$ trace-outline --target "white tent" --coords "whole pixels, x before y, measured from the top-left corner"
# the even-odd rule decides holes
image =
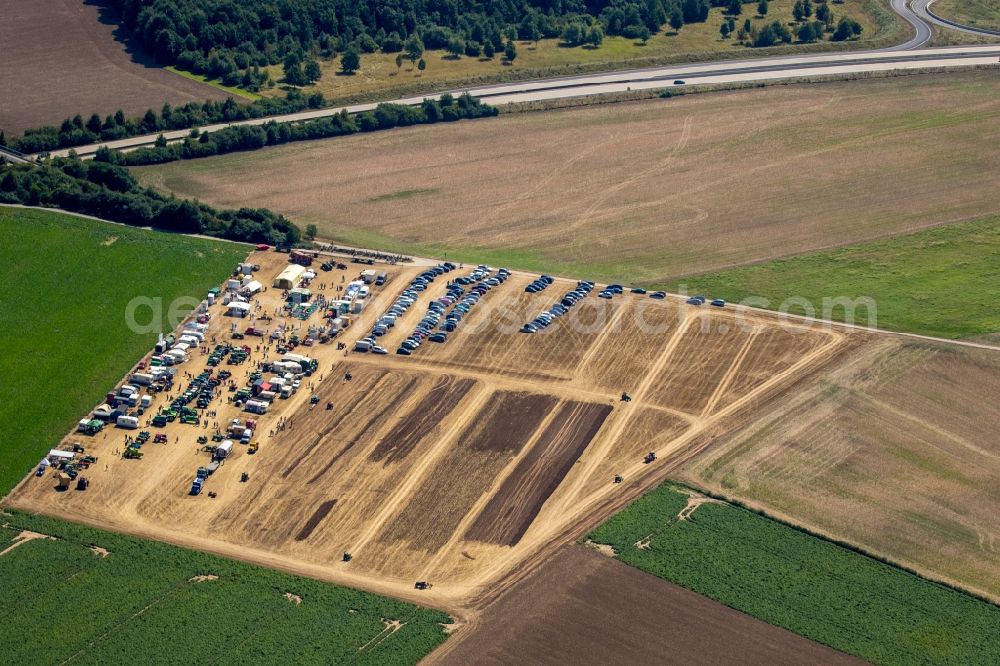
[[[74,453],[72,452],[55,449],[51,449],[48,455],[48,458],[52,458],[71,459],[74,457]]]
[[[262,285],[259,281],[251,280],[242,288],[252,294],[255,294],[261,291]]]
[[[237,301],[233,301],[228,306],[227,314],[231,316],[244,317],[251,311],[251,307],[249,303]]]

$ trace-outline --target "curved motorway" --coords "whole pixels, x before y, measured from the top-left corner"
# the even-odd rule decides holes
[[[734,61],[720,61],[686,65],[662,66],[597,74],[550,78],[448,91],[454,94],[467,92],[493,104],[543,101],[562,98],[698,84],[734,84],[759,81],[930,68],[945,68],[995,64],[1000,60],[1000,44],[923,49],[933,36],[931,23],[970,33],[991,35],[991,31],[946,23],[931,13],[927,7],[935,0],[890,0],[891,8],[913,27],[914,35],[906,42],[879,50],[797,56],[785,56]],[[201,132],[214,132],[231,125],[261,125],[269,121],[292,122],[331,116],[345,110],[350,113],[373,109],[375,103],[330,108],[201,127]],[[124,151],[152,145],[160,134],[153,134],[114,141],[75,147],[75,152],[82,157],[92,156],[102,146]],[[179,141],[190,135],[188,129],[162,133],[167,141]],[[399,104],[417,104],[426,98],[435,98],[440,95],[424,95],[390,101]],[[65,156],[69,148],[50,153]]]

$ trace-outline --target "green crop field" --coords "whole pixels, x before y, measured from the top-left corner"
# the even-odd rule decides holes
[[[800,314],[823,316],[823,299],[845,297],[851,300],[867,296],[875,302],[877,316],[869,323],[867,309],[858,307],[856,324],[875,324],[880,328],[953,338],[987,335],[1000,331],[1000,311],[996,306],[1000,293],[1000,217],[994,217],[937,228],[894,238],[690,277],[668,284],[671,290],[685,289],[689,294],[701,292],[735,302],[753,299],[749,304]],[[831,308],[828,318],[843,322],[846,310],[842,307]],[[786,299],[803,299],[815,310],[810,313],[805,305],[789,302],[790,307],[781,308]]]
[[[142,230],[46,211],[0,207],[0,282],[4,287],[0,297],[0,423],[0,495],[6,494],[52,446],[97,404],[103,396],[155,342],[157,333],[135,334],[126,324],[126,305],[136,296],[162,299],[165,320],[169,304],[181,296],[201,298],[211,286],[219,284],[246,255],[248,246]],[[141,324],[150,320],[149,308],[136,313]]]
[[[40,516],[17,512],[0,515],[0,553],[24,530],[56,538],[27,540],[0,556],[0,601],[0,663],[99,663],[327,664],[414,664],[445,639],[443,626],[451,619],[444,613],[365,593],[155,542],[145,541]]]
[[[758,618],[878,664],[1000,664],[1000,608],[733,505],[717,502],[701,504],[685,520],[676,519],[690,498],[679,489],[665,483],[592,532],[591,540],[612,546],[624,562],[705,595]]]

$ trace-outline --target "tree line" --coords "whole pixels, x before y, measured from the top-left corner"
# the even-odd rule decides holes
[[[156,133],[160,131],[179,130],[201,125],[238,121],[299,112],[308,109],[319,109],[328,105],[328,101],[318,92],[307,95],[293,88],[283,98],[264,98],[245,104],[237,103],[232,97],[222,101],[191,102],[177,107],[165,103],[159,113],[149,108],[142,117],[127,118],[121,110],[101,118],[96,112],[85,119],[81,113],[66,119],[58,126],[46,126],[26,130],[21,137],[6,139],[0,133],[0,145],[7,145],[23,153],[30,154]]]
[[[415,106],[386,103],[379,104],[374,110],[350,114],[345,111],[332,116],[297,122],[283,122],[269,121],[261,125],[236,125],[206,134],[195,130],[182,141],[170,143],[161,135],[153,147],[123,152],[101,147],[95,155],[95,160],[126,166],[134,166],[163,163],[183,159],[191,159],[240,151],[246,151],[291,142],[326,138],[420,124],[428,124],[495,116],[498,112],[496,108],[483,103],[466,93],[456,98],[446,93],[438,100],[427,99]]]
[[[34,206],[53,207],[139,227],[150,227],[173,232],[194,233],[244,242],[277,245],[294,245],[301,241],[301,232],[296,225],[284,217],[266,209],[244,208],[237,210],[220,210],[196,201],[178,199],[141,186],[125,167],[100,161],[85,162],[77,158],[54,158],[41,165],[14,165],[0,163],[0,203],[13,203]]]

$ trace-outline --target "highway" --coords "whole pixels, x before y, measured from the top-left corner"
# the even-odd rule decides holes
[[[931,23],[978,34],[989,34],[976,28],[950,26],[928,13],[928,6],[934,0],[891,0],[892,9],[913,27],[914,35],[906,42],[880,50],[732,60],[616,71],[607,73],[550,78],[445,91],[441,93],[389,100],[397,104],[418,105],[424,98],[437,98],[445,92],[456,94],[467,92],[491,104],[546,101],[581,96],[697,85],[727,85],[828,76],[838,76],[932,68],[949,68],[996,64],[1000,63],[1000,44],[933,48],[923,48],[933,35]],[[270,121],[295,122],[331,116],[346,111],[352,113],[374,109],[375,103],[336,107],[200,127],[201,132],[214,132],[232,125],[261,125]],[[126,151],[152,145],[160,134],[152,134],[107,142],[76,147],[75,152],[82,157],[92,157],[101,146]],[[190,135],[190,129],[163,132],[167,142],[180,141]],[[70,149],[51,151],[54,156],[66,156]]]

